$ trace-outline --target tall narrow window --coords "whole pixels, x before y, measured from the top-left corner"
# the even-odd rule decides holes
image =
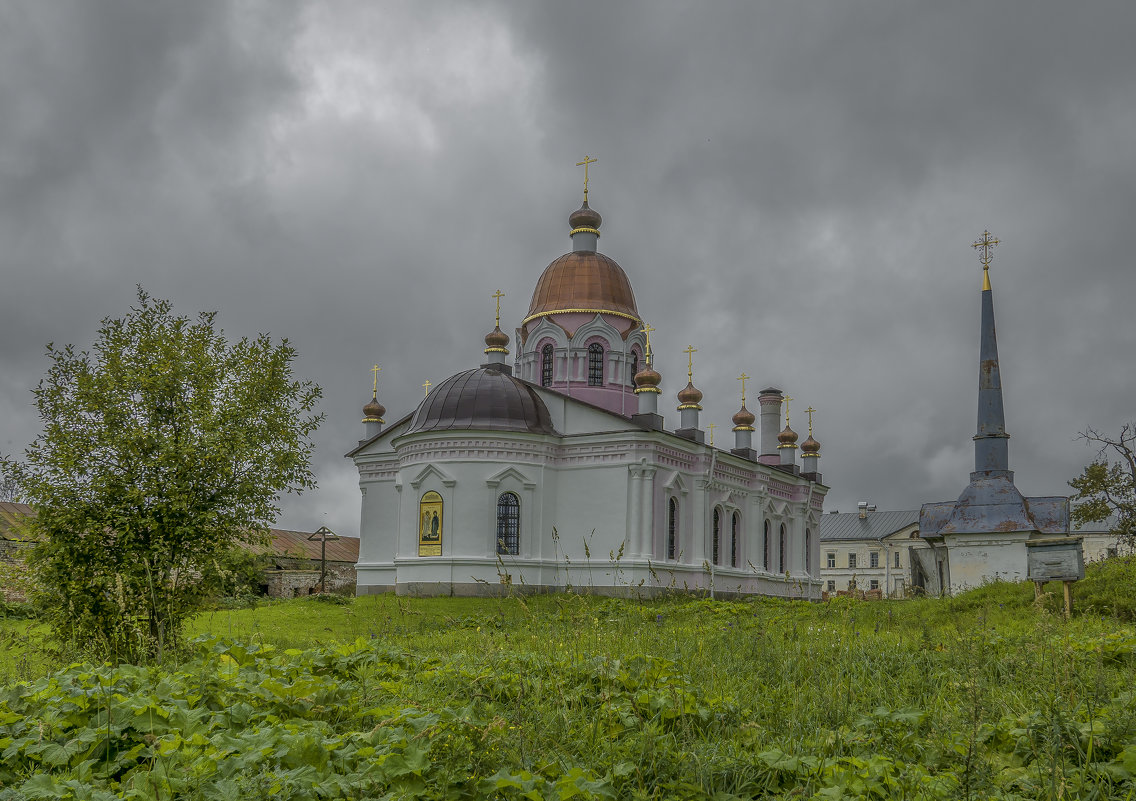
[[[669,498],[668,511],[667,542],[666,549],[667,558],[672,560],[676,559],[677,549],[678,504],[677,499],[673,498]]]
[[[442,556],[443,522],[443,499],[437,491],[428,491],[420,499],[419,537],[418,556]]]
[[[763,556],[762,567],[767,571],[771,571],[770,556],[770,521],[765,520],[763,530]]]
[[[805,571],[810,573],[811,565],[812,537],[811,529],[806,528],[805,535]]]
[[[730,565],[733,567],[738,567],[740,522],[740,516],[738,512],[733,513],[731,527],[731,549]]]
[[[500,495],[497,502],[497,527],[496,531],[497,553],[504,555],[517,555],[519,551],[519,499],[513,492],[505,492]]]
[[[779,572],[784,573],[788,571],[787,560],[787,538],[785,525],[781,523],[779,538]]]
[[[897,549],[894,554],[894,568],[900,568],[900,553]]]
[[[869,568],[878,568],[880,564],[879,552],[875,551],[871,551],[869,555]]]
[[[541,365],[541,385],[546,387],[551,385],[553,380],[553,345],[547,344],[542,348]]]
[[[719,510],[715,508],[712,515],[713,535],[712,545],[713,559],[713,564],[719,564],[720,546],[721,533],[720,516]]]
[[[633,351],[631,355],[630,368],[630,374],[628,378],[628,383],[634,386],[634,377],[639,371],[639,360],[638,353]]]
[[[602,346],[597,343],[592,343],[588,349],[588,384],[591,386],[602,386],[603,382],[603,365],[604,355]]]

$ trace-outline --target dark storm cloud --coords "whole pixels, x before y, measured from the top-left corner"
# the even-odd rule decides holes
[[[1108,430],[1133,417],[1127,363],[1136,338],[1129,316],[1136,283],[1126,257],[1136,181],[1130,141],[1136,121],[1136,63],[1128,40],[1136,14],[1127,4],[1023,3],[494,3],[21,3],[0,9],[0,337],[0,451],[19,450],[36,429],[27,393],[42,373],[45,341],[89,343],[101,317],[125,312],[138,282],[185,313],[214,308],[233,336],[268,330],[298,345],[300,372],[326,388],[316,494],[288,502],[284,525],[357,529],[358,489],[344,452],[355,442],[375,360],[388,421],[413,408],[422,386],[481,361],[481,336],[492,326],[490,292],[504,288],[503,328],[516,326],[542,267],[568,248],[566,216],[580,201],[576,160],[595,155],[592,201],[605,217],[600,247],[626,268],[654,334],[666,400],[685,382],[684,346],[697,346],[695,373],[718,444],[728,443],[741,371],[793,394],[793,426],[804,431],[803,408],[814,405],[831,508],[847,508],[862,496],[891,509],[957,496],[969,472],[975,408],[979,267],[968,245],[987,225],[1002,239],[993,270],[1013,466],[1027,494],[1058,493],[1092,454],[1071,440],[1088,423]]]

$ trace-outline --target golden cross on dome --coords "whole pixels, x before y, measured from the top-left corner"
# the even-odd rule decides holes
[[[587,201],[588,191],[588,166],[592,163],[596,163],[599,159],[593,159],[585,156],[584,160],[576,163],[576,166],[585,166],[584,193],[584,200]]]
[[[710,439],[709,443],[712,447],[714,444],[714,429],[718,425],[714,423],[709,423],[708,426],[710,434]]]
[[[377,376],[381,369],[377,364],[373,366],[372,371],[374,377],[373,386],[373,395],[377,400]]]
[[[789,402],[795,399],[785,394],[784,398],[785,406],[785,411],[786,427],[789,427]]]
[[[743,407],[745,404],[746,397],[745,386],[745,381],[751,379],[748,375],[743,372],[737,379],[742,382],[742,392],[741,390],[742,403]]]
[[[975,241],[972,245],[976,250],[981,248],[979,257],[984,269],[984,278],[983,291],[991,289],[989,279],[989,267],[993,257],[992,252],[993,247],[999,244],[1000,240],[996,238],[992,239],[989,231],[985,229],[982,239]]]
[[[647,323],[643,323],[643,326],[640,330],[645,334],[646,342],[646,358],[649,364],[650,360],[651,350],[650,337],[650,333],[656,330]]]
[[[425,391],[425,395],[429,396],[428,395],[429,389],[432,384],[429,380],[427,380],[421,385],[424,387]]]
[[[809,417],[809,437],[812,437],[813,431],[813,425],[812,416],[816,411],[811,405],[806,411]]]
[[[496,298],[496,326],[499,327],[500,317],[500,299],[506,295],[499,288],[491,297]]]
[[[693,353],[698,351],[692,345],[688,345],[688,348],[684,351],[682,351],[688,355],[688,381],[692,381],[692,363]]]

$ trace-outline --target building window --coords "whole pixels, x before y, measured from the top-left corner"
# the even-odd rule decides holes
[[[740,514],[735,511],[732,517],[731,532],[731,551],[730,564],[733,568],[738,566],[738,544],[740,524]]]
[[[719,564],[720,548],[720,511],[715,507],[712,517],[712,552],[713,554],[712,561],[715,565]]]
[[[894,568],[900,568],[900,562],[901,558],[900,553],[898,550],[894,553]]]
[[[835,580],[827,580],[827,592],[835,592],[835,584],[836,584]]]
[[[639,357],[637,352],[633,351],[631,354],[630,369],[630,375],[628,381],[629,384],[634,385],[634,377],[639,371]]]
[[[541,355],[541,385],[546,387],[551,385],[553,380],[553,345],[547,344],[542,348]]]
[[[602,346],[597,343],[592,343],[588,348],[588,386],[603,386],[603,363],[604,355]]]
[[[505,492],[500,495],[497,502],[497,526],[496,531],[497,553],[504,555],[517,555],[519,551],[519,499],[513,492]]]
[[[879,590],[879,582],[876,578],[869,581],[869,590]]]
[[[763,555],[762,568],[769,572],[771,568],[770,559],[770,523],[767,519],[764,523],[763,538]]]
[[[833,570],[836,566],[836,552],[828,552],[826,555],[826,567]]]
[[[787,538],[785,525],[781,524],[780,528],[779,543],[779,572],[784,573],[788,571],[787,558]]]
[[[677,549],[678,504],[677,498],[669,498],[668,511],[667,542],[666,553],[668,559],[672,560],[676,559]]]
[[[880,566],[879,561],[879,552],[873,551],[869,553],[869,568],[877,568]]]
[[[854,553],[850,553],[848,557],[848,567],[851,569],[855,569],[857,566],[857,555]]]
[[[811,541],[812,538],[811,529],[806,528],[805,537],[805,570],[807,574],[810,568],[811,560],[811,552],[812,548]]]
[[[418,556],[442,556],[443,518],[443,499],[437,491],[428,491],[420,499],[420,518]]]

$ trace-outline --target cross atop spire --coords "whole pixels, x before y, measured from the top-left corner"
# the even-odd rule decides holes
[[[599,159],[592,159],[586,155],[583,161],[576,163],[576,166],[584,166],[585,170],[584,187],[584,201],[587,202],[588,194],[588,168],[591,163],[596,163]]]
[[[785,410],[786,427],[789,427],[789,402],[795,399],[787,395],[784,396]]]
[[[373,383],[373,397],[377,399],[377,378],[378,374],[381,370],[381,367],[375,364],[371,370],[374,378]]]
[[[809,437],[812,437],[813,433],[813,424],[812,415],[817,411],[811,406],[805,410],[808,415],[809,419]]]
[[[745,381],[751,379],[748,375],[743,372],[737,379],[742,382],[741,396],[742,400],[742,404],[744,407],[746,398]]]
[[[710,438],[709,445],[712,446],[714,445],[714,430],[718,425],[715,423],[709,423],[708,427],[710,434]]]
[[[693,353],[698,351],[692,345],[688,345],[688,348],[683,351],[688,355],[688,381],[692,381],[692,373]]]
[[[984,278],[983,291],[991,289],[989,278],[989,269],[993,256],[992,249],[999,244],[1000,240],[996,238],[991,239],[991,235],[988,230],[984,230],[983,237],[972,244],[972,247],[979,251],[979,258],[984,270]]]
[[[428,396],[429,389],[432,384],[428,379],[421,385],[424,387],[425,391],[424,395]]]
[[[500,299],[506,295],[498,288],[495,293],[490,296],[496,299],[496,324],[499,328],[500,318]]]

